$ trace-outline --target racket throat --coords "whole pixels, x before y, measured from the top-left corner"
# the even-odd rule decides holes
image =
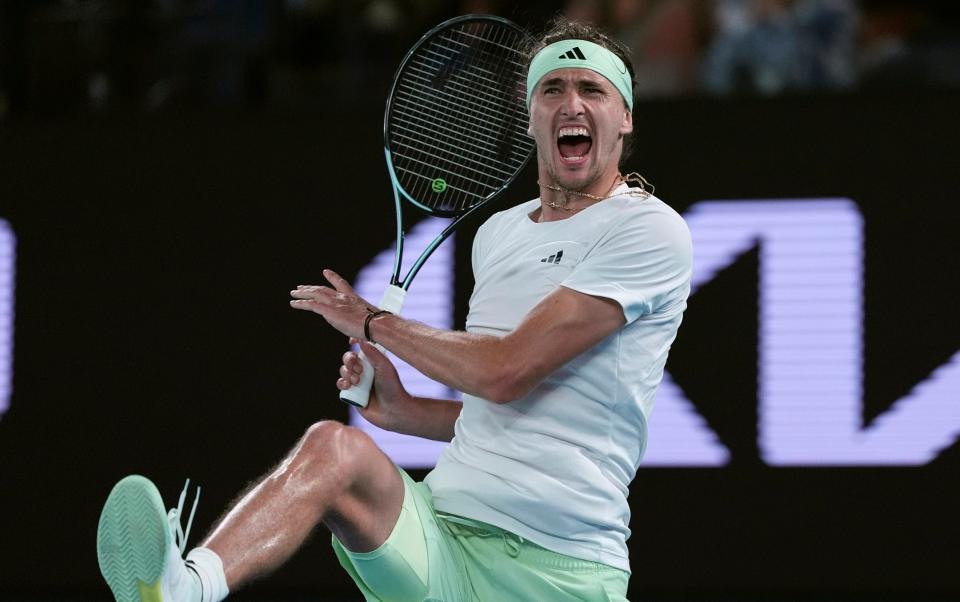
[[[396,315],[399,315],[403,306],[406,294],[406,290],[394,284],[388,284],[378,306],[379,308],[390,312]]]

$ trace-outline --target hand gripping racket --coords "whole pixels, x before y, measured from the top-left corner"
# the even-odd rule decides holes
[[[525,103],[526,63],[522,50],[527,34],[509,20],[492,16],[468,15],[446,21],[425,34],[406,55],[395,76],[386,107],[384,122],[384,149],[389,176],[393,184],[397,227],[394,272],[378,307],[399,314],[408,287],[425,261],[468,215],[501,193],[517,176],[535,150],[534,140],[527,135],[528,115]],[[403,200],[428,214],[456,218],[430,243],[401,280],[401,267],[404,234],[402,210]],[[359,355],[364,369],[359,383],[340,394],[341,399],[356,406],[366,407],[375,371],[363,354]]]

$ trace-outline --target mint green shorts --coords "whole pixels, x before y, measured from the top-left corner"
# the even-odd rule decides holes
[[[405,485],[404,501],[396,526],[384,544],[372,552],[360,553],[348,551],[334,536],[333,546],[339,561],[360,588],[367,602],[438,602],[551,601],[625,602],[629,574],[617,568],[552,552],[512,533],[484,523],[436,512],[433,507],[431,492],[425,484],[415,482],[400,469]]]

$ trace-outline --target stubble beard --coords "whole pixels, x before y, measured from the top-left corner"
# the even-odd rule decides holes
[[[581,192],[593,185],[601,177],[601,170],[595,165],[590,172],[589,171],[586,179],[580,183],[573,181],[564,181],[549,165],[547,168],[547,174],[556,185],[567,190],[577,192]]]

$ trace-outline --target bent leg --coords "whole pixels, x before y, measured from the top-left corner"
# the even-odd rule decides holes
[[[231,590],[278,567],[291,557],[320,522],[324,522],[348,549],[358,552],[370,551],[381,545],[390,534],[399,516],[404,497],[404,483],[394,464],[364,432],[329,420],[313,425],[283,462],[252,489],[231,509],[202,545],[214,551],[222,560],[227,583]]]
[[[369,552],[348,551],[337,537],[333,537],[332,546],[342,567],[346,570],[359,588],[368,602],[400,601],[419,602],[429,597],[431,573],[436,584],[444,580],[437,578],[435,569],[442,567],[446,554],[437,554],[436,545],[429,546],[428,541],[438,542],[442,539],[432,507],[417,484],[403,471],[399,471],[405,485],[405,494],[400,514],[394,527],[386,541],[374,550]],[[440,596],[439,599],[466,599],[462,596]]]

